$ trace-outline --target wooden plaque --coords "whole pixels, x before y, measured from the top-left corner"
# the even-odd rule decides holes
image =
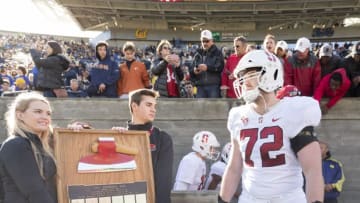
[[[123,134],[113,130],[98,130],[94,129],[90,130],[81,130],[77,133],[72,130],[58,128],[54,130],[55,142],[55,157],[57,162],[58,174],[57,183],[58,203],[67,203],[70,201],[69,194],[69,188],[83,186],[87,188],[94,188],[98,187],[105,188],[124,187],[131,186],[143,183],[146,183],[146,203],[155,203],[153,174],[150,150],[150,145],[148,137],[148,132],[144,131],[127,131]],[[115,143],[138,149],[138,153],[134,157],[136,164],[136,169],[132,170],[119,171],[103,172],[79,173],[78,170],[78,163],[81,158],[94,154],[91,150],[91,145],[101,137],[112,137],[115,139]]]

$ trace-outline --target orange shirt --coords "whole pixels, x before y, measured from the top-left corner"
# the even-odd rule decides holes
[[[117,88],[118,96],[122,95],[123,94],[127,94],[132,91],[150,86],[150,82],[148,73],[145,66],[142,62],[137,61],[133,61],[131,64],[130,68],[127,67],[127,63],[125,62],[121,64],[120,65],[119,70],[120,68],[120,77],[117,83]]]

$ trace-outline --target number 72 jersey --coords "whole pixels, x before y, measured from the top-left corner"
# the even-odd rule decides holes
[[[255,197],[264,198],[270,198],[296,190],[301,188],[303,184],[302,171],[301,167],[291,146],[290,139],[294,138],[305,126],[317,126],[321,119],[321,112],[318,102],[310,97],[287,97],[281,100],[266,113],[261,115],[254,111],[251,105],[245,105],[231,109],[228,120],[228,128],[233,139],[236,139],[239,144],[243,163],[242,183],[245,190]]]

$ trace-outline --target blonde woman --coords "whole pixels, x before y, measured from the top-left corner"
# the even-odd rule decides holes
[[[9,107],[5,115],[8,132],[8,137],[1,146],[0,153],[0,175],[4,188],[4,203],[53,203],[57,202],[55,181],[56,169],[55,161],[49,146],[49,137],[51,133],[51,108],[48,100],[43,96],[38,93],[31,92],[18,95]]]

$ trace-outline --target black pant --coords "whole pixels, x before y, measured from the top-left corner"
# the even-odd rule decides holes
[[[326,199],[325,198],[324,203],[338,203],[337,198],[333,199]]]

